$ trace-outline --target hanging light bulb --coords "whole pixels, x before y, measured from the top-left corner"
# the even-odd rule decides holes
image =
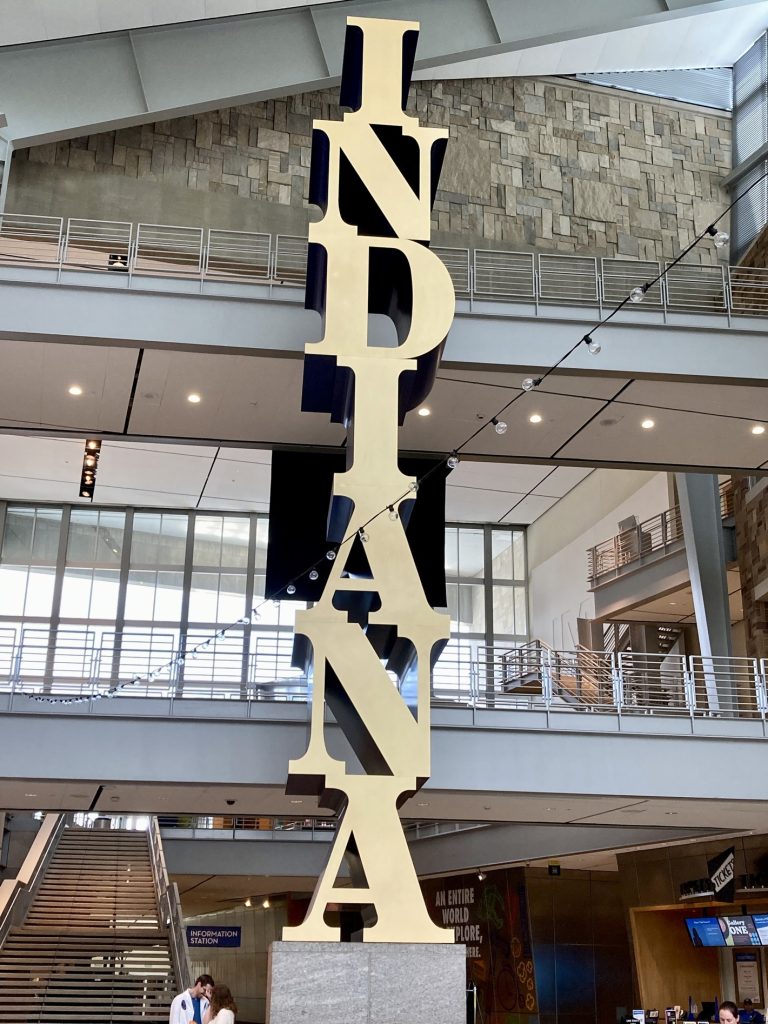
[[[507,432],[508,428],[508,424],[504,421],[500,420],[495,417],[493,417],[491,421],[494,426],[495,432],[499,435],[503,435]]]
[[[328,550],[326,554],[326,558],[330,561],[331,561],[335,560],[336,556],[336,552],[335,551],[331,549],[332,550]]]
[[[638,286],[632,289],[629,295],[630,302],[639,303],[643,301],[649,286],[647,283],[640,286]]]
[[[291,583],[286,586],[286,592],[290,597],[296,593],[296,589],[295,584]]]
[[[409,485],[409,490],[413,491],[414,493],[418,491],[419,485],[417,481],[412,481]]]
[[[369,536],[362,527],[358,532],[359,539],[364,543],[367,543],[369,539]]]
[[[319,576],[318,570],[313,568],[309,572],[309,579],[314,582],[318,580]]]
[[[540,380],[532,377],[526,377],[521,381],[521,386],[524,391],[529,392],[535,388],[540,382]]]
[[[447,465],[450,470],[456,469],[459,464],[460,460],[458,456],[454,453],[448,457],[447,461]]]
[[[396,521],[399,519],[399,515],[398,511],[391,504],[389,507],[389,519],[392,521]]]
[[[590,334],[586,334],[582,340],[587,346],[589,352],[594,355],[599,354],[602,347],[599,341],[595,340]]]
[[[707,228],[707,232],[713,239],[713,241],[716,248],[721,248],[729,242],[730,237],[727,232],[718,230],[715,225],[711,225]]]

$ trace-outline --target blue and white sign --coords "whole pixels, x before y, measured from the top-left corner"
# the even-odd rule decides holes
[[[241,943],[241,926],[186,926],[187,947],[239,947]]]

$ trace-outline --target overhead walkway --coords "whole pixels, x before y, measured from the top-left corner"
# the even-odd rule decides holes
[[[499,654],[472,683],[436,693],[432,711],[432,774],[427,786],[404,806],[405,816],[440,819],[488,820],[494,807],[501,820],[531,820],[531,814],[548,816],[560,803],[565,815],[592,823],[623,822],[622,808],[638,804],[662,823],[668,810],[680,815],[675,825],[742,826],[749,811],[752,828],[765,812],[768,789],[764,772],[766,733],[765,663],[752,660],[555,651],[533,646]],[[82,691],[83,681],[69,680],[73,695],[83,695],[82,702],[62,705],[36,701],[11,680],[0,695],[0,712],[8,725],[0,752],[0,775],[9,805],[24,807],[43,784],[51,797],[76,807],[114,810],[114,797],[125,811],[144,812],[189,805],[191,799],[221,806],[231,798],[244,813],[284,813],[295,809],[284,793],[288,761],[301,756],[306,746],[308,705],[299,699],[269,699],[265,693],[226,694],[209,685],[207,698],[199,690],[177,697],[173,684],[157,678],[135,694],[103,699]],[[333,757],[351,756],[334,721],[326,724],[326,742]],[[739,772],[722,771],[731,758],[734,741],[739,741]],[[228,750],[227,758],[200,758],[202,750]],[[44,679],[28,687],[44,697]],[[312,814],[312,800],[305,800],[304,812]]]
[[[599,619],[610,617],[615,618],[629,610],[688,584],[690,578],[684,540],[682,518],[679,506],[675,506],[640,523],[626,522],[623,529],[612,537],[587,549],[587,575],[589,589],[595,594],[595,617]],[[732,482],[728,480],[720,484],[720,513],[729,563],[735,559],[735,538]]]
[[[596,851],[652,845],[661,842],[685,841],[718,833],[716,829],[633,826],[630,822],[619,826],[585,826],[578,824],[512,823],[404,821],[404,831],[418,874],[455,873],[500,864],[508,864]],[[172,875],[209,877],[219,875],[316,877],[327,861],[330,843],[335,834],[335,820],[319,819],[177,816],[175,825],[167,815],[161,831],[168,869]]]
[[[7,626],[0,637],[0,708],[5,712],[25,714],[44,710],[50,701],[63,709],[76,708],[88,714],[101,714],[108,697],[110,710],[118,702],[127,715],[167,714],[184,718],[195,701],[211,706],[211,714],[237,719],[256,719],[286,705],[307,706],[312,683],[302,669],[292,667],[292,637],[277,637],[244,658],[241,636],[213,637],[202,648],[197,637],[189,637],[186,647],[176,650],[173,636],[136,631],[122,633],[31,627],[19,631]],[[678,723],[672,731],[687,733],[704,729],[705,721],[733,719],[757,723],[763,732],[768,714],[768,659],[637,653],[626,650],[555,650],[538,639],[516,647],[486,647],[454,640],[436,664],[433,675],[432,706],[467,710],[474,715],[510,711],[554,716],[615,715],[617,728],[622,728],[622,719],[664,717]]]
[[[0,338],[257,354],[300,353],[319,330],[317,315],[302,308],[308,241],[300,237],[161,225],[124,223],[5,214],[0,220],[0,299],[5,309]],[[574,336],[615,306],[638,284],[654,278],[665,268],[657,262],[538,253],[436,247],[452,276],[457,296],[457,315],[446,346],[445,360],[467,366],[508,366],[533,370],[553,365],[573,346]],[[598,363],[583,345],[570,356],[567,369],[596,374],[653,375],[744,383],[768,380],[764,338],[768,327],[768,270],[682,263],[671,269],[663,282],[648,291],[643,302],[624,309],[603,328],[604,346]],[[525,331],[510,331],[511,324],[525,324]]]

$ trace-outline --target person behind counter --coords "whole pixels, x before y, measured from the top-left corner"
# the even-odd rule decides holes
[[[759,1010],[755,1009],[752,999],[747,998],[743,1000],[743,1008],[739,1012],[739,1020],[740,1024],[765,1024],[765,1016]]]

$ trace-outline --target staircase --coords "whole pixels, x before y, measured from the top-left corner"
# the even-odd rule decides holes
[[[0,1024],[109,1024],[140,1019],[143,1024],[167,1024],[169,1008],[175,989],[167,933],[158,917],[157,901],[146,832],[83,830],[71,828],[64,830],[22,927],[12,928],[0,952]]]

